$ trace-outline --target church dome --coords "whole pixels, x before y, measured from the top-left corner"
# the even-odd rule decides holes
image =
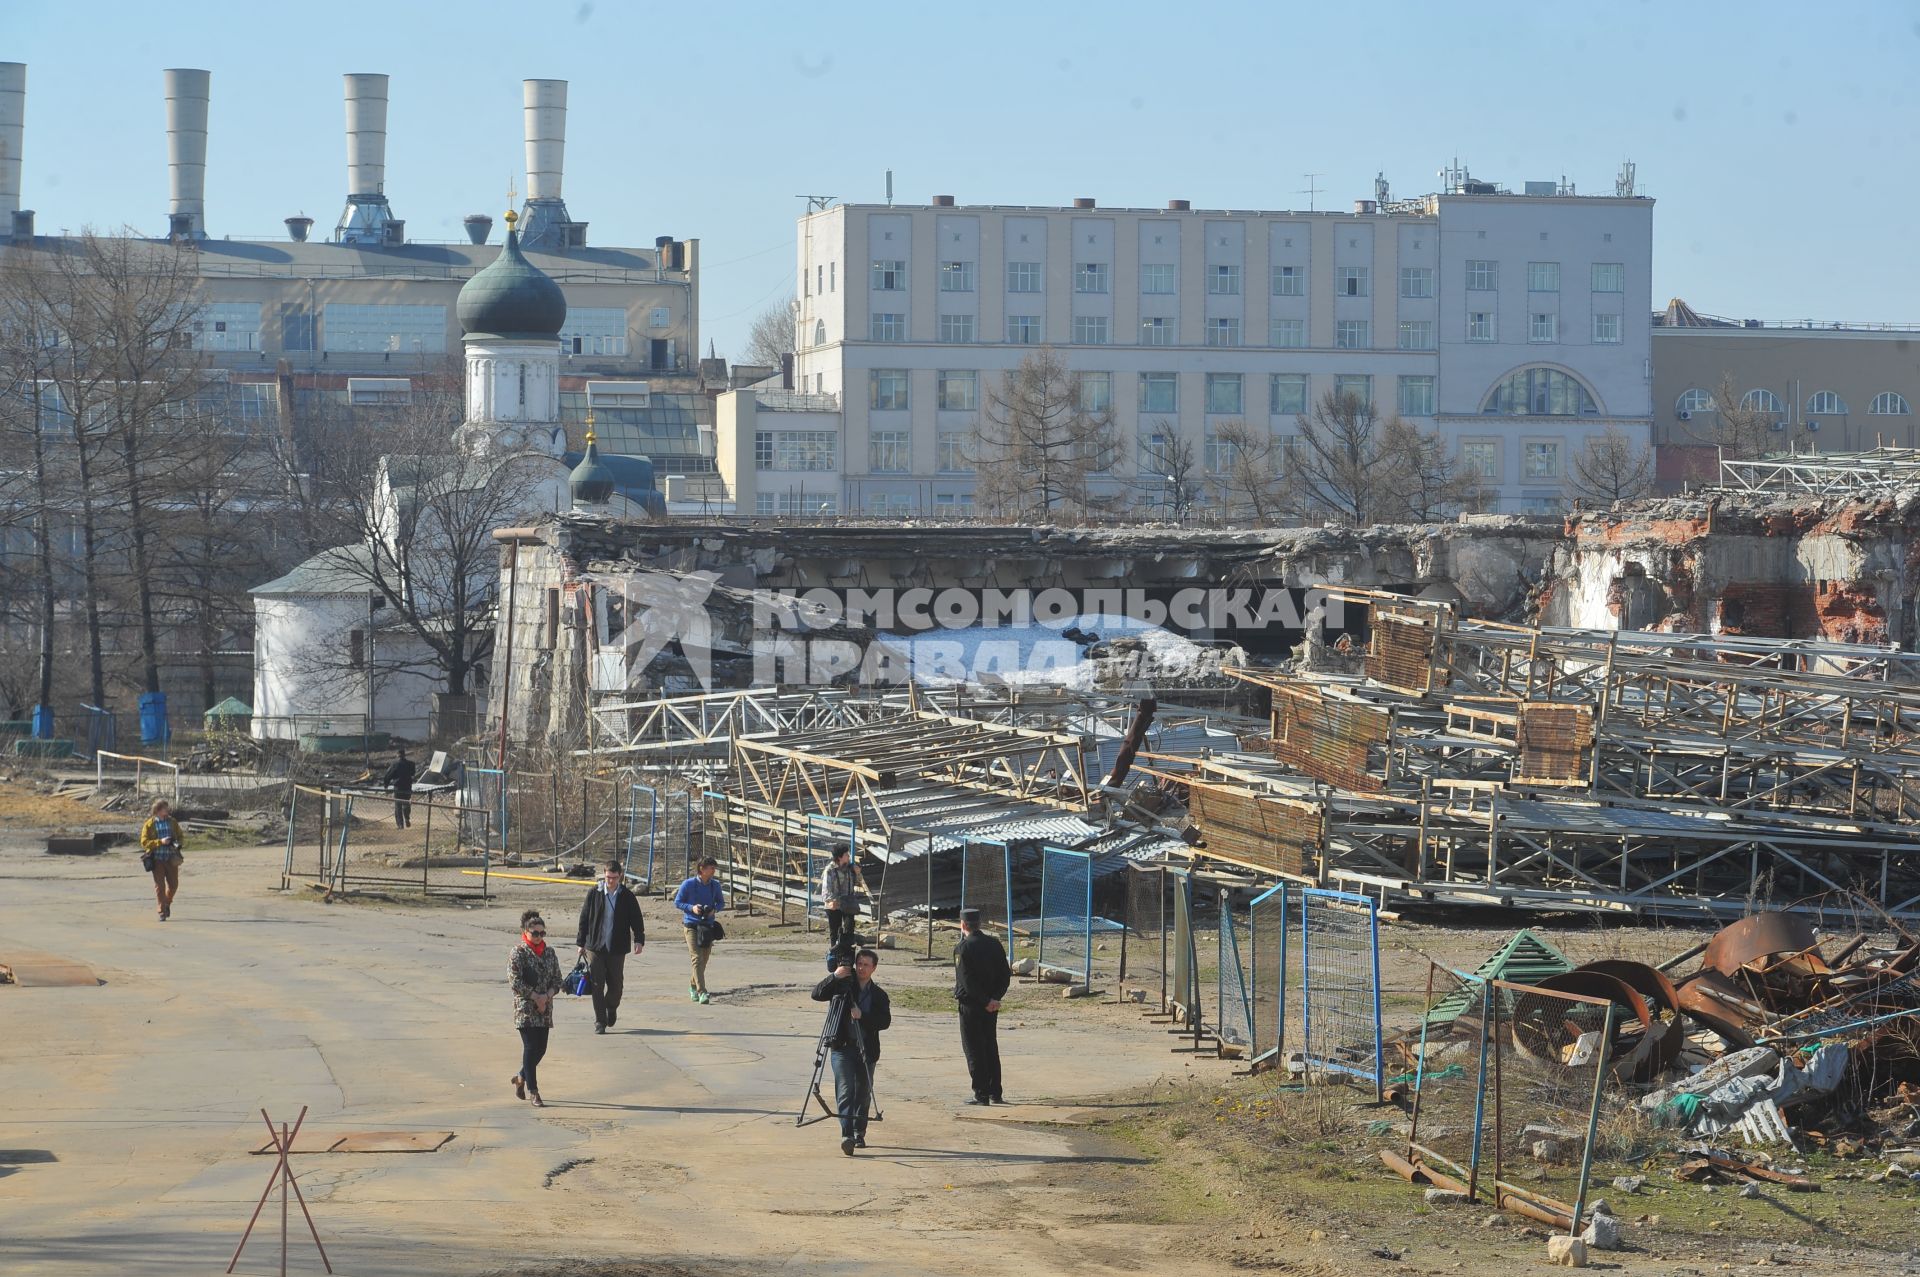
[[[557,340],[566,318],[567,305],[560,285],[524,257],[513,225],[514,215],[509,213],[505,245],[497,258],[462,285],[457,302],[457,316],[465,335],[508,339]]]
[[[578,465],[571,471],[569,479],[572,501],[576,505],[606,505],[617,484],[613,472],[601,462],[590,428],[585,453]]]

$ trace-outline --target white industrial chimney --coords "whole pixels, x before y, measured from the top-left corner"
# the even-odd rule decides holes
[[[13,214],[19,210],[21,197],[26,75],[26,64],[14,62],[0,62],[0,234],[7,234]]]
[[[205,180],[210,84],[210,72],[197,69],[168,69],[163,72],[167,114],[170,201],[168,234],[170,238],[205,238]]]
[[[585,245],[586,223],[571,221],[562,196],[568,82],[531,79],[523,81],[524,117],[528,195],[519,229],[524,246],[552,252]]]
[[[344,74],[349,201],[333,236],[338,243],[396,244],[404,241],[404,222],[394,218],[384,192],[384,182],[389,76],[375,73]]]

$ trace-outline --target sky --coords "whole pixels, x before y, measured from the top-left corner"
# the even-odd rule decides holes
[[[520,79],[570,80],[565,199],[595,244],[650,245],[659,234],[702,241],[702,345],[737,358],[753,316],[792,294],[800,196],[879,203],[891,168],[897,202],[1062,205],[1087,195],[1108,206],[1289,209],[1350,207],[1383,171],[1398,198],[1434,190],[1437,170],[1457,157],[1478,178],[1510,184],[1565,177],[1584,193],[1606,194],[1627,158],[1655,204],[1653,303],[1678,295],[1704,313],[1782,321],[1920,322],[1920,259],[1910,241],[1920,190],[1913,140],[1920,113],[1920,6],[1913,3],[1647,2],[1289,4],[944,2],[639,5],[602,0],[230,6],[22,0],[0,6],[0,60],[28,63],[23,199],[44,234],[90,226],[163,233],[168,199],[161,70],[191,66],[212,71],[206,227],[213,236],[283,239],[282,218],[304,213],[329,230],[345,202],[342,72],[390,74],[387,197],[416,240],[461,240],[463,215],[503,212],[509,184],[525,192]]]

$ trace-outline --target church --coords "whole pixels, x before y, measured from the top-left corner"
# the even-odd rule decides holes
[[[365,492],[336,494],[341,502],[364,506],[363,537],[321,552],[252,592],[255,610],[253,734],[262,739],[397,737],[416,740],[476,730],[491,658],[499,566],[490,531],[569,510],[631,520],[661,517],[665,508],[647,457],[600,456],[589,412],[583,452],[569,452],[559,412],[561,336],[568,310],[560,285],[525,257],[511,210],[500,255],[461,286],[456,309],[464,350],[463,420],[444,449],[383,457]]]

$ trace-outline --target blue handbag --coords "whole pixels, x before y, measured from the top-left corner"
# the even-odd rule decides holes
[[[577,959],[575,967],[563,980],[563,990],[575,996],[584,996],[590,993],[591,987],[587,969],[587,960],[584,955]]]

